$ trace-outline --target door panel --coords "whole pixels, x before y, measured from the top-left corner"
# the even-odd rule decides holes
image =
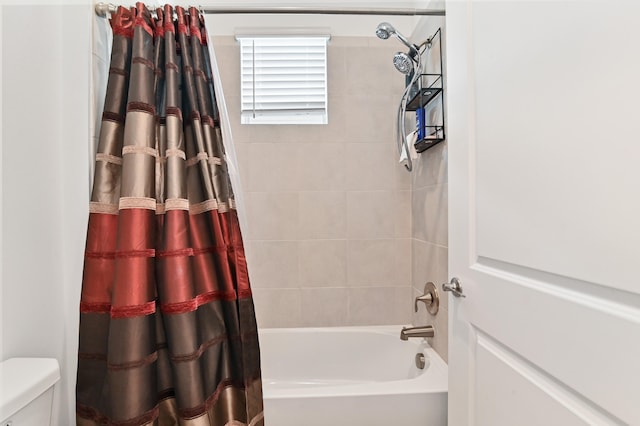
[[[477,2],[453,1],[447,3],[447,41],[449,153],[449,272],[460,279],[466,299],[450,296],[449,423],[454,426],[571,425],[640,424],[640,279],[636,270],[640,261],[640,117],[640,54],[640,3],[634,2],[541,2]]]
[[[521,357],[483,333],[478,333],[477,346],[476,350],[478,366],[475,370],[475,392],[476,396],[475,409],[477,413],[478,424],[508,424],[522,426],[530,425],[534,426],[555,424],[564,426],[598,424],[617,424],[619,420],[607,416],[596,409],[579,395]],[[497,391],[490,394],[482,391],[490,387]]]
[[[640,38],[640,3],[626,3],[617,7],[605,2],[501,2],[475,4],[472,22],[474,45],[476,132],[477,255],[639,293],[636,265],[640,260],[640,203],[628,203],[629,197],[638,192],[640,180],[640,149],[632,145],[640,144],[640,126],[638,102],[640,98],[640,61],[633,47]]]
[[[554,285],[548,277],[545,282],[527,276],[526,271],[507,272],[508,267],[496,268],[478,263],[471,266],[468,282],[482,284],[464,287],[467,298],[453,303],[464,304],[472,325],[558,381],[610,413],[629,413],[625,420],[631,424],[640,424],[637,399],[623,395],[640,395],[640,381],[628,379],[640,377],[640,365],[637,360],[640,353],[640,337],[640,324],[637,320],[637,312],[630,311],[626,306]],[[487,370],[477,359],[477,369]]]

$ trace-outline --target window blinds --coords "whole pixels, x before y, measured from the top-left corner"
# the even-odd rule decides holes
[[[327,76],[326,57],[327,36],[306,36],[276,37],[270,36],[250,37],[237,37],[241,47],[241,101],[242,123],[279,124],[327,124]]]

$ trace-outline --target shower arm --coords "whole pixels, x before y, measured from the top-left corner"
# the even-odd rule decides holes
[[[409,41],[408,39],[398,32],[396,31],[392,34],[396,37],[410,50],[410,55],[411,55],[420,56],[419,47]]]

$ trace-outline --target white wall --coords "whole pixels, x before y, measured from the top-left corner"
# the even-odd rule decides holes
[[[3,252],[3,248],[4,244],[0,244],[0,310],[0,336],[0,359],[4,359],[4,316],[3,312],[4,300],[3,296],[4,294],[3,263],[4,259]],[[3,39],[3,32],[0,29],[0,165],[4,164],[2,153],[3,153],[3,133],[1,129],[3,129],[3,103],[2,99],[3,71],[3,57],[2,53]],[[2,195],[3,181],[3,174],[0,170],[0,242],[4,241],[3,238],[3,226],[4,222],[3,217],[3,199]],[[0,7],[0,23],[3,23],[3,7]]]
[[[2,359],[19,356],[56,357],[61,364],[62,378],[56,396],[55,416],[60,426],[74,423],[74,395],[79,300],[88,204],[88,170],[90,31],[91,8],[88,1],[83,5],[49,6],[2,6],[2,230],[2,330],[3,336]],[[37,32],[25,33],[24,28],[37,28]]]

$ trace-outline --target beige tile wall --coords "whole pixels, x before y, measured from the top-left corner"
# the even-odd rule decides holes
[[[403,324],[411,321],[412,280],[411,177],[398,165],[394,137],[396,106],[403,88],[403,78],[392,66],[392,55],[402,47],[393,41],[382,41],[372,37],[333,37],[328,44],[329,125],[239,125],[239,48],[233,37],[214,37],[213,41],[221,71],[221,78],[229,111],[245,202],[249,229],[244,230],[250,272],[259,326],[278,327]]]
[[[411,222],[412,262],[412,297],[423,295],[425,283],[429,281],[436,283],[440,296],[440,311],[434,316],[429,314],[421,303],[417,313],[413,313],[412,320],[413,325],[432,324],[436,332],[434,339],[429,339],[432,346],[446,361],[448,357],[448,294],[441,291],[441,284],[448,281],[448,225],[447,140],[421,154],[414,164],[414,169],[411,175],[411,206],[412,218]],[[440,18],[422,19],[412,36],[413,42],[419,42],[431,36],[441,26],[443,31],[443,42],[442,51],[446,51],[444,44],[444,21]],[[428,72],[434,72],[440,64],[427,57]],[[445,70],[445,94],[446,92],[446,68]],[[447,63],[443,57],[443,67]],[[442,113],[438,109],[435,113]]]
[[[414,325],[432,324],[436,330],[435,336],[430,343],[434,348],[446,361],[448,353],[448,294],[441,291],[441,284],[448,281],[447,192],[447,142],[445,141],[421,155],[416,164],[417,173],[413,175],[412,204],[412,274],[413,298],[423,294],[425,283],[430,281],[436,284],[440,297],[440,311],[434,316],[429,314],[425,308],[421,303],[418,312],[413,314],[412,321]],[[420,169],[429,169],[437,172],[429,178],[420,178]]]

